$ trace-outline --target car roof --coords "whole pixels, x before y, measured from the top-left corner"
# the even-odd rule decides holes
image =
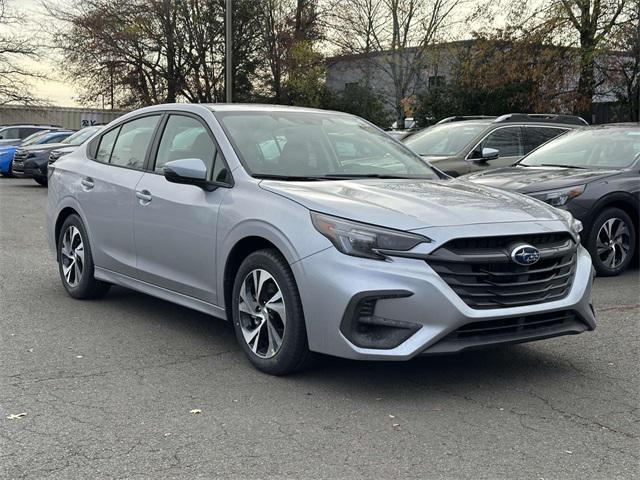
[[[313,113],[332,113],[345,115],[349,115],[348,113],[335,111],[311,108],[273,104],[237,104],[217,103],[215,104],[205,104],[206,107],[215,112],[231,112],[254,111],[258,111],[271,112],[275,111],[282,112],[288,112],[295,111]]]

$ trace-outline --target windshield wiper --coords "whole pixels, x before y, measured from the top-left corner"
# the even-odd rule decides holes
[[[375,174],[327,174],[322,178],[337,179],[363,179],[367,178],[384,179],[433,179],[433,176],[415,176],[395,174]]]
[[[589,169],[586,167],[572,165],[562,164],[541,164],[537,166],[550,167],[559,167],[564,168],[583,169]]]
[[[266,174],[253,174],[252,177],[259,179],[273,180],[292,181],[313,181],[324,180],[328,178],[326,178],[319,176],[290,176],[286,175]]]

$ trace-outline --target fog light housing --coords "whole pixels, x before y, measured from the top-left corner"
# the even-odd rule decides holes
[[[353,297],[347,307],[341,323],[340,330],[345,337],[357,347],[372,349],[391,349],[397,347],[419,330],[421,326],[415,323],[374,316],[375,306],[378,300],[408,297],[413,294],[408,291],[401,290],[399,291],[363,292]]]

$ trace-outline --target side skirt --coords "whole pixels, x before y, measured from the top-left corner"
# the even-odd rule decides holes
[[[94,270],[94,275],[96,279],[128,288],[189,308],[205,313],[224,320],[227,320],[225,309],[220,307],[189,296],[185,295],[135,279],[129,276],[96,266]]]

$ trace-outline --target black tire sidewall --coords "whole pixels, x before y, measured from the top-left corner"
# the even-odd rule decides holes
[[[635,255],[637,233],[630,217],[626,212],[618,208],[607,208],[598,214],[589,233],[587,244],[587,248],[591,256],[594,267],[599,276],[614,276],[620,274],[628,267]],[[627,224],[630,232],[630,251],[624,262],[617,269],[611,269],[602,263],[597,253],[597,242],[598,234],[603,224],[611,218],[619,218]]]
[[[251,254],[243,261],[238,270],[235,277],[231,301],[232,305],[232,318],[234,330],[239,344],[249,360],[256,368],[266,373],[277,375],[283,375],[295,372],[301,368],[309,353],[303,310],[296,283],[292,273],[286,261],[277,250],[270,249],[257,251]],[[239,305],[239,294],[242,283],[246,276],[254,269],[263,269],[273,276],[281,290],[285,303],[287,318],[283,342],[280,349],[275,356],[267,359],[259,357],[253,353],[244,338],[240,324]]]
[[[98,282],[94,279],[94,266],[89,238],[81,218],[77,214],[73,214],[66,218],[60,230],[57,247],[57,256],[59,272],[63,286],[70,296],[80,299],[91,298],[95,295],[95,291],[98,286]],[[62,242],[65,232],[71,226],[75,226],[79,231],[82,238],[85,253],[83,270],[81,280],[77,286],[72,287],[66,282],[62,268],[62,261],[61,256]]]

